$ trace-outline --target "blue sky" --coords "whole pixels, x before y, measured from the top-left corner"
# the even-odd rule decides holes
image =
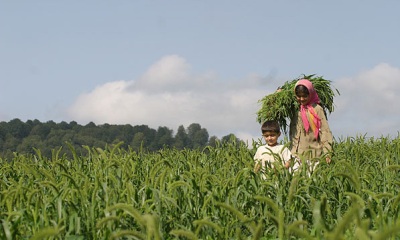
[[[335,98],[336,110],[329,116],[329,123],[335,137],[362,135],[372,136],[396,136],[400,128],[400,108],[395,104],[400,94],[400,34],[398,30],[400,2],[392,0],[376,1],[237,1],[191,1],[133,1],[129,0],[105,1],[51,1],[38,0],[34,1],[1,1],[0,6],[0,122],[15,119],[49,121],[75,121],[79,123],[146,124],[151,127],[166,126],[175,131],[179,125],[187,126],[191,123],[199,123],[208,130],[210,135],[222,136],[233,133],[243,139],[254,139],[260,136],[256,113],[259,108],[257,101],[272,92],[280,85],[303,74],[317,74],[330,80],[342,94]]]

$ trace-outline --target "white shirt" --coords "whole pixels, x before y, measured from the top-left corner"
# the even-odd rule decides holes
[[[272,163],[276,161],[282,161],[283,166],[287,161],[289,161],[291,157],[291,153],[289,149],[283,145],[278,145],[280,144],[271,147],[266,144],[259,147],[258,148],[255,155],[254,154],[254,159],[256,163],[261,162],[262,169],[264,169],[265,171],[266,163]]]

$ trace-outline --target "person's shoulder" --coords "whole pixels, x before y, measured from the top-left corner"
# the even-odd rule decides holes
[[[289,149],[286,145],[280,144],[278,145],[277,145],[280,150],[284,151],[285,150],[289,150]]]
[[[272,147],[270,147],[271,149],[275,151],[279,151],[283,149],[285,146],[281,144],[278,144]]]
[[[289,149],[289,148],[282,144],[279,144],[275,146],[271,149],[274,153],[287,155],[288,154],[290,155],[291,153]]]
[[[265,151],[267,149],[268,145],[260,145],[257,149],[257,151]]]
[[[320,104],[316,103],[315,103],[311,105],[314,107],[312,108],[317,109],[321,109],[322,111],[322,106]]]
[[[278,144],[273,147],[277,148],[282,148],[286,145],[280,144]]]
[[[316,112],[324,112],[324,111],[321,105],[319,104],[313,104],[313,108],[314,108]]]

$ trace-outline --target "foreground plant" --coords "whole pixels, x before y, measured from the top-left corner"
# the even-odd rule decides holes
[[[274,171],[265,171],[265,178],[253,172],[253,158],[256,148],[250,149],[245,145],[238,145],[235,141],[201,150],[187,150],[165,149],[155,152],[124,150],[117,145],[103,149],[86,147],[88,153],[86,157],[79,156],[71,145],[72,159],[55,153],[51,159],[44,158],[38,150],[36,155],[16,155],[12,161],[0,160],[0,239],[64,239],[68,240],[97,239],[248,239],[351,239],[400,239],[400,137],[393,139],[386,138],[372,139],[359,137],[339,140],[334,143],[335,154],[330,165],[321,163],[311,176],[307,174],[305,167],[291,175],[283,166],[276,165]]]

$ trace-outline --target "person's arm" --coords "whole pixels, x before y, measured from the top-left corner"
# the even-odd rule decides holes
[[[320,140],[323,147],[323,152],[329,155],[327,156],[326,160],[328,164],[329,163],[331,162],[331,158],[330,154],[332,151],[333,136],[331,131],[329,125],[322,107],[319,107],[317,113],[321,120],[320,135]]]
[[[290,150],[286,147],[285,146],[282,152],[282,156],[284,163],[285,168],[289,168],[291,163],[291,154]]]
[[[290,146],[290,150],[292,154],[297,155],[298,151],[299,141],[300,137],[300,133],[298,123],[298,116],[297,114],[291,119],[290,123],[289,134]]]
[[[261,167],[261,162],[257,160],[255,162],[254,168],[254,172],[257,173],[258,173]]]
[[[254,172],[257,173],[258,173],[261,167],[261,162],[260,149],[258,148],[254,156]]]

